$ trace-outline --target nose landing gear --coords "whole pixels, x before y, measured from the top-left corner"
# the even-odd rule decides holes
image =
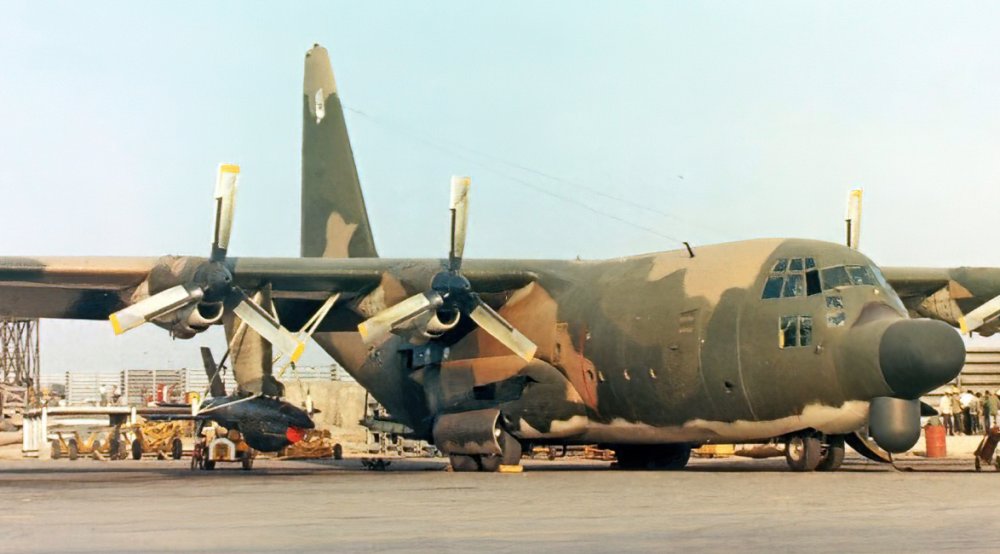
[[[834,471],[840,467],[844,458],[845,449],[843,436],[826,436],[816,433],[804,433],[791,436],[787,439],[785,457],[790,469],[797,472],[822,471]]]

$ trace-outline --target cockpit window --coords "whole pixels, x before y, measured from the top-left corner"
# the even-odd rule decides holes
[[[811,296],[820,293],[822,289],[821,286],[819,272],[813,269],[806,272],[806,282],[807,296]]]
[[[778,298],[781,296],[782,286],[785,278],[781,276],[770,276],[765,285],[762,297],[763,299]]]
[[[786,279],[782,293],[782,297],[787,297],[804,296],[804,287],[803,276],[800,274],[789,274]]]
[[[848,266],[837,266],[825,268],[821,271],[824,291],[838,287],[845,286],[865,285],[876,286],[878,285],[875,275],[870,267],[866,266],[852,265]]]
[[[762,295],[763,299],[798,297],[805,296],[811,296],[822,292],[821,282],[814,258],[810,257],[798,257],[794,258],[778,258],[772,267],[771,274],[766,281]]]
[[[875,286],[876,282],[874,277],[868,267],[864,266],[847,266],[847,269],[853,284],[858,285],[868,285]]]
[[[821,270],[822,281],[825,291],[837,287],[850,285],[851,281],[846,269],[844,266],[835,266]]]

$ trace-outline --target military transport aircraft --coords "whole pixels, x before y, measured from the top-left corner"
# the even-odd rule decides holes
[[[454,469],[488,471],[518,462],[524,444],[603,444],[616,450],[620,468],[682,468],[694,445],[716,442],[755,442],[780,437],[788,443],[786,458],[793,470],[836,470],[843,457],[845,439],[866,426],[877,445],[890,452],[907,451],[919,437],[920,396],[955,378],[964,363],[964,344],[952,325],[968,324],[984,333],[996,331],[1000,269],[881,269],[858,251],[842,245],[803,239],[753,240],[599,261],[463,260],[471,181],[452,178],[450,252],[442,259],[378,259],[327,51],[317,45],[306,54],[303,105],[301,258],[251,258],[226,256],[238,167],[222,165],[216,185],[215,233],[211,256],[27,258],[0,258],[0,315],[47,318],[110,319],[117,333],[151,321],[178,337],[189,337],[223,321],[231,337],[237,317],[257,333],[256,351],[233,369],[243,394],[281,395],[280,384],[269,374],[271,346],[295,359],[304,341],[287,328],[311,327],[316,341],[403,424],[450,456]],[[911,313],[936,319],[910,319]]]

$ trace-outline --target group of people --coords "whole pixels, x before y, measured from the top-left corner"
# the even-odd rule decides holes
[[[993,425],[997,424],[997,416],[1000,409],[1000,398],[993,391],[975,392],[971,390],[961,393],[956,388],[942,396],[939,403],[939,411],[941,415],[948,435],[970,435],[983,433]]]

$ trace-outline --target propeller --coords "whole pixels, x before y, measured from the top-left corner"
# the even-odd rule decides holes
[[[536,345],[489,306],[474,292],[468,279],[461,274],[468,216],[468,197],[471,181],[469,177],[452,177],[450,209],[451,217],[450,249],[447,268],[435,275],[431,283],[431,290],[415,295],[381,311],[359,325],[358,329],[365,343],[371,344],[398,330],[404,329],[416,322],[422,322],[426,325],[424,318],[436,314],[445,314],[450,322],[458,315],[467,316],[483,330],[526,361],[531,361],[537,349]]]
[[[234,313],[261,336],[294,361],[301,356],[305,345],[286,329],[266,310],[257,304],[240,288],[233,284],[233,275],[225,264],[234,214],[235,198],[238,186],[239,166],[230,164],[220,164],[215,189],[214,232],[210,257],[197,268],[190,282],[171,287],[110,315],[110,320],[116,334],[120,334],[188,307],[203,305],[211,312],[207,318],[209,324],[221,319],[222,311]]]

